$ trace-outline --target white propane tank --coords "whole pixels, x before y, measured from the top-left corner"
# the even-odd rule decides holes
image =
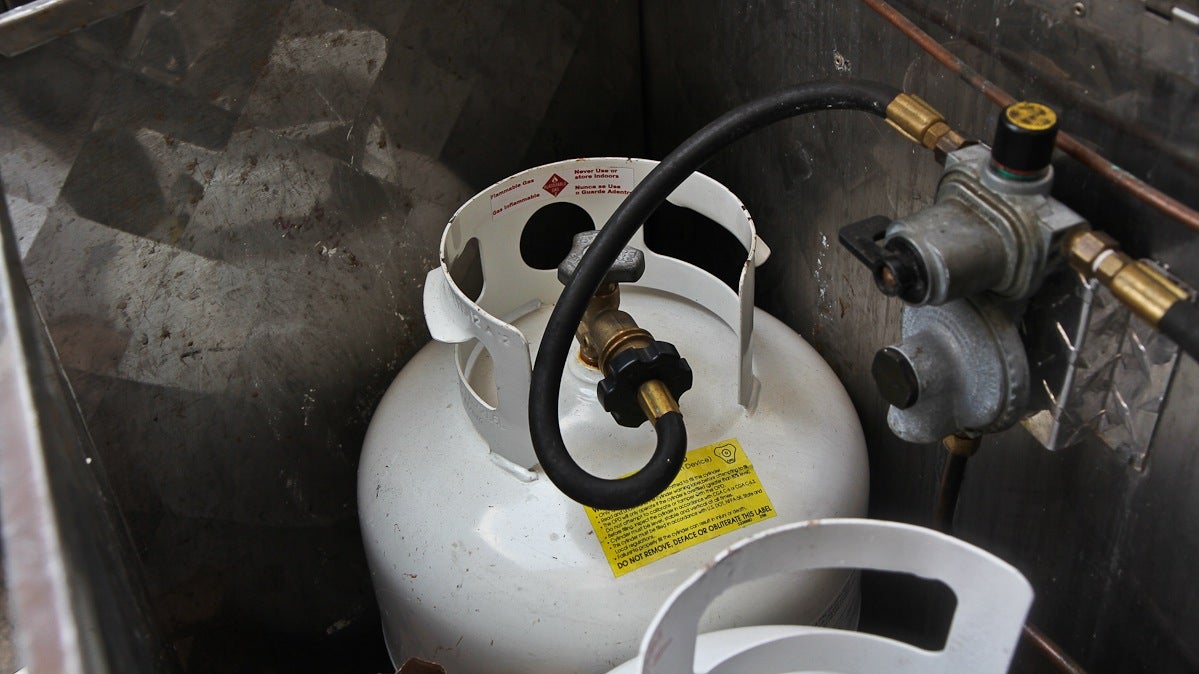
[[[641,159],[595,158],[554,163],[514,175],[472,198],[452,217],[442,237],[440,263],[425,280],[425,314],[434,339],[405,366],[380,403],[366,437],[359,468],[359,516],[389,652],[397,666],[414,657],[439,663],[453,674],[602,673],[636,655],[642,631],[675,587],[730,543],[772,526],[815,518],[865,515],[868,481],[865,443],[855,411],[838,379],[815,351],[785,325],[753,306],[754,270],[768,255],[743,204],[723,186],[702,174],[691,175],[668,200],[705,216],[731,232],[747,251],[737,292],[698,267],[648,250],[640,232],[628,244],[644,251],[646,272],[637,283],[621,285],[621,307],[658,338],[674,343],[693,369],[695,385],[680,401],[691,449],[678,479],[657,499],[629,511],[591,511],[565,497],[539,469],[528,433],[530,364],[561,286],[554,269],[533,269],[521,259],[520,240],[529,218],[546,204],[573,202],[600,227],[629,192],[657,163]],[[713,604],[701,623],[703,632],[755,624],[857,625],[857,574],[837,569],[762,579]],[[558,408],[565,444],[582,467],[601,477],[616,477],[644,466],[656,444],[652,427],[619,427],[597,402],[598,372],[579,361],[576,344],[563,376]]]

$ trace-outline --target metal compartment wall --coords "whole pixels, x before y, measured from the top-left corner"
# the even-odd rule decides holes
[[[1020,428],[986,440],[968,470],[958,517],[959,534],[1013,562],[1032,580],[1038,594],[1031,618],[1094,672],[1189,672],[1199,668],[1199,587],[1191,578],[1199,552],[1199,460],[1193,439],[1199,431],[1199,365],[1185,358],[1173,381],[1145,472],[1136,471],[1098,441],[1054,454],[1042,449]],[[850,114],[831,114],[778,126],[741,142],[704,169],[742,196],[775,255],[761,270],[759,304],[791,325],[818,348],[844,381],[862,417],[871,451],[872,515],[928,524],[943,450],[898,442],[885,427],[885,406],[868,374],[873,352],[898,337],[900,303],[881,297],[862,268],[835,242],[839,226],[876,214],[903,215],[930,204],[940,167],[877,120]],[[1048,102],[1063,112],[1063,127],[1129,170],[1193,206],[1199,206],[1199,40],[1193,26],[1168,22],[1137,0],[1081,2],[1030,0],[969,2],[905,0],[894,4],[980,71],[1015,95]],[[647,130],[651,152],[658,156],[718,113],[751,97],[799,80],[850,75],[895,83],[925,98],[968,132],[986,140],[994,128],[997,109],[858,2],[701,0],[694,2],[646,2],[643,9]],[[1056,195],[1097,225],[1120,236],[1134,254],[1162,259],[1193,285],[1199,278],[1199,237],[1112,189],[1069,159],[1058,160]],[[898,620],[925,616],[907,606],[925,596],[892,578],[876,578],[865,586],[864,620],[893,633]],[[1031,657],[1017,671],[1041,671]]]
[[[361,0],[154,0],[144,6],[0,63],[0,169],[29,285],[47,324],[132,534],[158,620],[191,671],[382,671],[385,660],[355,513],[356,460],[373,408],[400,367],[428,338],[420,303],[421,281],[437,259],[437,239],[454,209],[479,189],[526,166],[592,153],[639,154],[642,142],[637,4],[574,1],[404,2]]]
[[[989,135],[996,110],[857,2],[810,0],[384,2],[380,0],[155,0],[138,9],[0,64],[0,169],[29,278],[146,567],[151,599],[185,661],[198,668],[229,660],[231,644],[242,663],[342,663],[357,643],[378,643],[353,512],[353,468],[366,421],[385,385],[427,336],[420,316],[418,287],[448,213],[477,189],[517,169],[561,158],[591,154],[659,155],[728,107],[783,84],[818,77],[851,75],[901,83],[983,138]],[[1038,588],[1035,620],[1095,672],[1190,671],[1199,667],[1199,589],[1189,575],[1199,554],[1199,467],[1192,440],[1199,428],[1199,367],[1185,359],[1173,384],[1146,473],[1129,468],[1098,442],[1050,455],[1017,430],[988,440],[970,468],[958,518],[963,535],[1017,563]],[[836,114],[779,126],[741,143],[706,169],[744,198],[775,254],[759,277],[760,304],[806,336],[834,366],[855,400],[871,446],[874,515],[923,522],[942,452],[891,438],[866,367],[874,350],[897,335],[899,306],[882,298],[836,241],[837,226],[874,213],[904,213],[930,203],[938,167],[872,119]],[[1145,10],[1161,2],[1036,0],[906,1],[897,5],[984,73],[1017,94],[1044,99],[1064,110],[1064,126],[1130,170],[1194,206],[1199,180],[1199,43],[1193,29]],[[1057,195],[1140,254],[1161,257],[1192,283],[1199,282],[1199,240],[1064,160]],[[911,595],[887,579],[878,579],[872,618],[895,625]]]

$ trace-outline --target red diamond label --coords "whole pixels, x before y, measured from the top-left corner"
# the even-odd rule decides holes
[[[552,195],[552,196],[557,197],[562,190],[568,185],[567,181],[555,173],[543,186],[544,190]]]

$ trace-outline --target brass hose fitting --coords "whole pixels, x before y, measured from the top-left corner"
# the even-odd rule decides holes
[[[886,121],[902,135],[925,148],[946,154],[962,147],[966,142],[965,138],[952,129],[941,113],[922,99],[914,95],[902,93],[894,98],[886,109]]]
[[[656,341],[651,333],[638,326],[632,316],[619,309],[619,290],[617,284],[611,284],[593,297],[577,330],[580,347],[580,358],[585,363],[600,370],[606,377],[599,388],[601,402],[620,424],[635,427],[647,419],[654,424],[663,416],[671,412],[680,412],[676,396],[691,387],[691,370],[671,345]],[[663,378],[644,378],[655,373]],[[639,409],[644,416],[637,415],[634,409]]]
[[[949,454],[966,457],[973,456],[977,451],[981,443],[981,436],[958,433],[944,437],[942,443]]]
[[[657,420],[669,412],[679,412],[680,410],[677,402],[667,386],[660,380],[651,380],[641,385],[638,390],[638,404],[652,424],[656,424]]]
[[[1178,302],[1187,300],[1189,295],[1185,291],[1148,264],[1130,257],[1119,250],[1119,244],[1105,233],[1087,230],[1074,235],[1066,241],[1066,252],[1070,265],[1084,277],[1096,279],[1108,289],[1135,314],[1154,327],[1158,328],[1163,316]]]

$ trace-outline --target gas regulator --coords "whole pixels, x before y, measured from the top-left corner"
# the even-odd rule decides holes
[[[879,349],[870,368],[878,389],[890,406],[886,420],[897,437],[913,442],[933,442],[956,434],[971,437],[1004,430],[1046,403],[1062,403],[1069,387],[1069,377],[1042,376],[1046,358],[1031,362],[1028,353],[1029,325],[1044,317],[1028,316],[1029,300],[1066,259],[1077,272],[1104,285],[1139,316],[1168,334],[1170,309],[1190,307],[1186,292],[1152,265],[1126,257],[1106,235],[1093,231],[1082,217],[1050,195],[1055,173],[1051,161],[1058,129],[1057,115],[1051,108],[1035,102],[1017,102],[1001,112],[992,145],[965,142],[943,154],[945,167],[932,206],[895,220],[879,215],[841,228],[840,242],[869,268],[880,291],[903,300],[902,342]],[[1063,439],[1052,435],[1037,438],[1054,449]]]

